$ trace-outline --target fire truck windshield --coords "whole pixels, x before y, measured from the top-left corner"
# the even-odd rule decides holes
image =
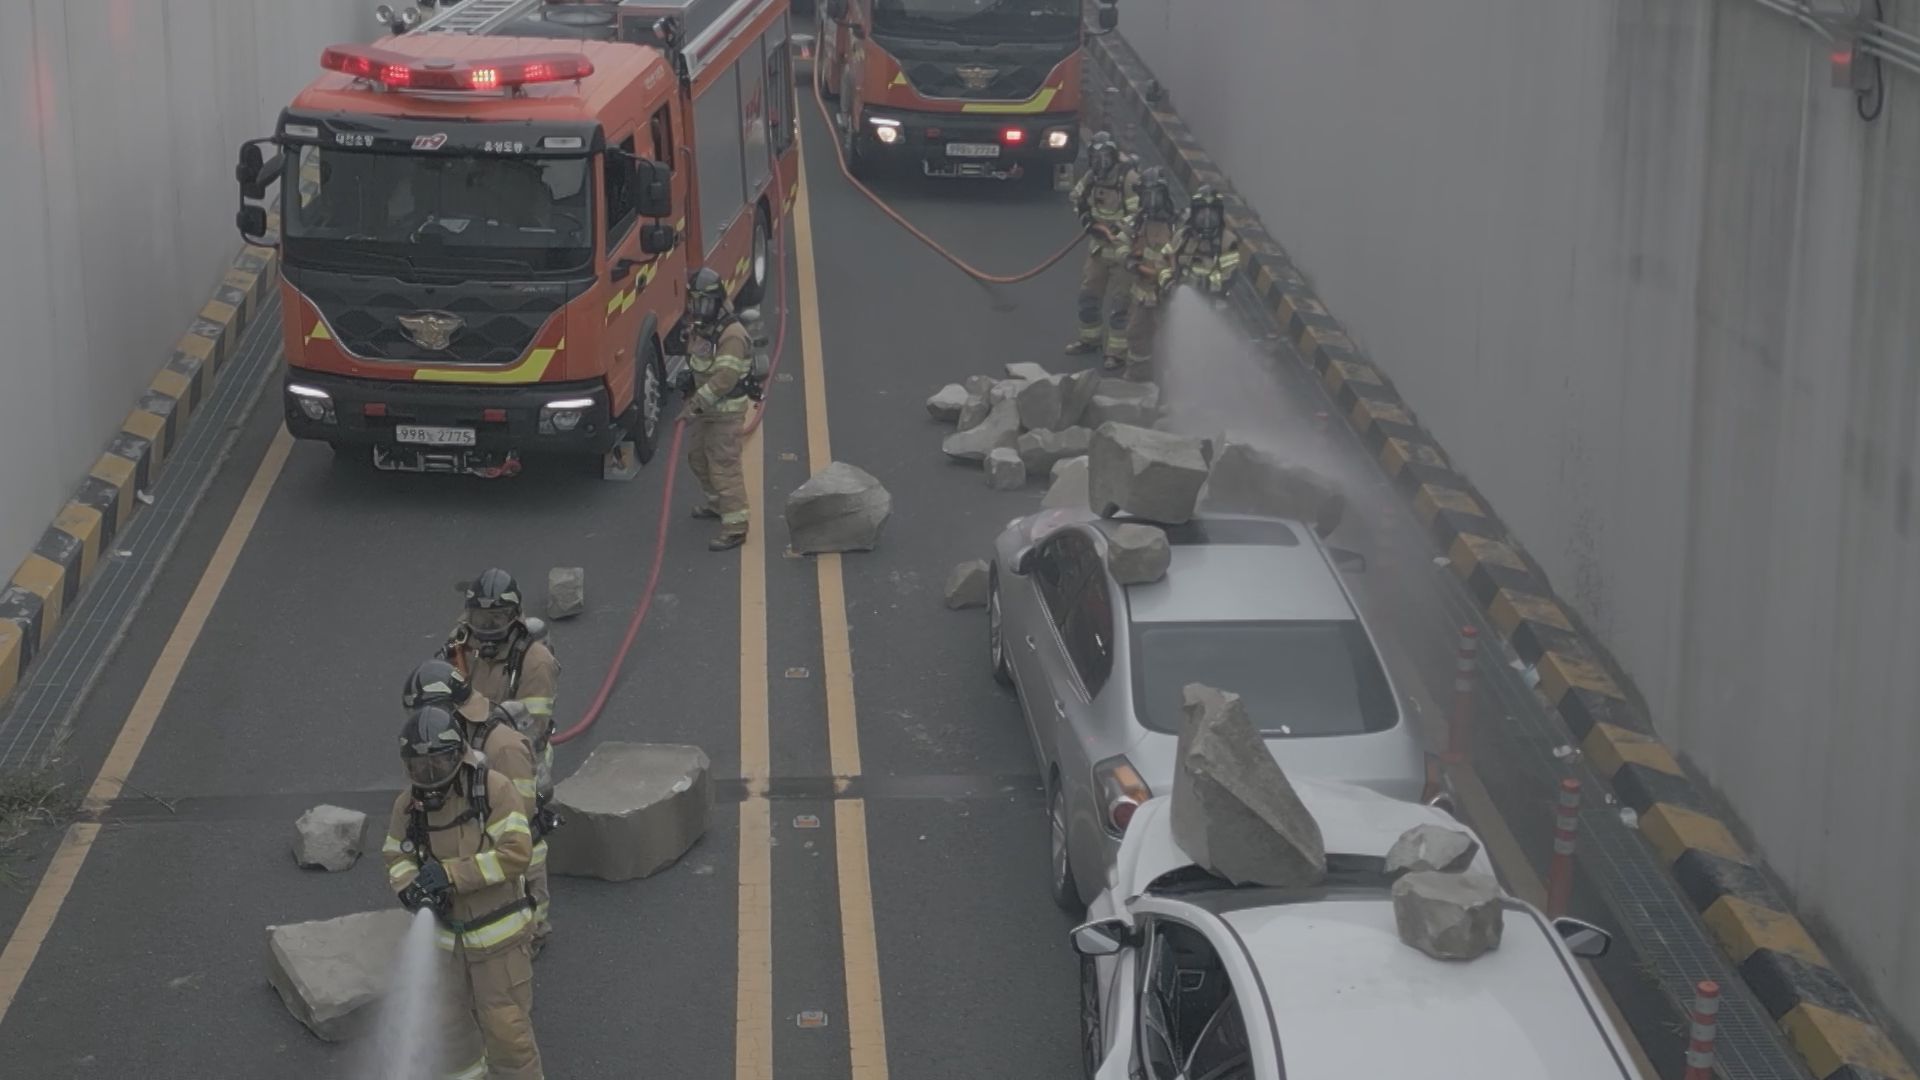
[[[875,32],[910,36],[922,34],[937,37],[989,38],[1008,41],[1047,40],[1077,35],[1080,27],[1081,0],[876,0],[873,15]]]
[[[410,272],[478,278],[510,278],[532,274],[546,276],[586,269],[593,259],[591,159],[447,154],[419,155],[303,145],[297,149],[301,184],[285,184],[285,255],[290,264],[340,270],[405,267]]]

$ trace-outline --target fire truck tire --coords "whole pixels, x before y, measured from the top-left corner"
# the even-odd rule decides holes
[[[767,204],[764,199],[756,205],[748,276],[741,286],[736,299],[736,307],[749,307],[759,305],[765,295],[768,279],[772,270],[771,220]]]
[[[837,85],[833,81],[827,64],[816,54],[814,77],[821,98],[830,101],[838,100],[839,96]],[[824,41],[828,32],[823,22],[819,40]]]
[[[869,179],[873,171],[871,163],[863,156],[862,139],[859,132],[858,103],[852,92],[850,77],[848,85],[844,86],[840,99],[841,130],[840,134],[841,148],[849,172],[857,179]]]
[[[666,422],[667,388],[664,364],[657,344],[651,335],[646,335],[637,353],[645,361],[639,372],[640,384],[637,390],[632,435],[637,457],[641,465],[650,462],[657,452],[661,431]]]

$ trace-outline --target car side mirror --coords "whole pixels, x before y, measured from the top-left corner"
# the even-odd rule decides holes
[[[643,227],[640,234],[640,248],[643,253],[651,255],[660,255],[672,251],[678,242],[678,234],[672,225],[654,224]]]
[[[669,166],[649,159],[634,159],[635,174],[633,180],[636,186],[636,207],[641,216],[651,218],[661,218],[673,215],[671,182],[673,173]]]
[[[1013,574],[1023,576],[1031,572],[1035,549],[1032,545],[1022,548],[1016,553],[1008,567]]]
[[[1561,917],[1553,920],[1553,927],[1573,955],[1585,959],[1598,959],[1608,954],[1613,939],[1605,930],[1585,921],[1568,917]]]
[[[1098,8],[1096,16],[1096,23],[1102,32],[1110,32],[1117,28],[1118,22],[1118,16],[1116,7],[1112,5],[1104,5]]]
[[[1353,572],[1364,572],[1368,566],[1367,558],[1359,552],[1343,548],[1333,547],[1328,549],[1336,564],[1340,569]]]
[[[1113,956],[1134,944],[1133,931],[1123,922],[1117,919],[1086,923],[1070,932],[1070,941],[1076,953],[1084,957]]]

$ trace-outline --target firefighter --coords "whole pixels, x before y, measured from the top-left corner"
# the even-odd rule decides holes
[[[481,1080],[489,1076],[514,1080],[542,1080],[543,1072],[532,1024],[531,907],[522,878],[531,857],[531,830],[512,783],[470,749],[456,713],[432,704],[411,712],[400,732],[400,754],[411,784],[395,801],[382,851],[390,882],[407,911],[431,910],[439,922],[439,944],[445,958],[447,995],[440,1006],[448,1077]]]
[[[686,367],[680,373],[679,389],[689,397],[679,419],[692,423],[689,463],[702,489],[705,500],[694,507],[693,517],[719,520],[721,532],[708,543],[709,551],[724,551],[744,544],[749,526],[749,507],[740,463],[745,413],[760,393],[753,371],[753,341],[747,329],[730,310],[723,281],[714,270],[702,267],[690,277],[687,299],[689,325]]]
[[[1089,144],[1087,171],[1073,189],[1072,200],[1082,225],[1090,236],[1078,300],[1079,335],[1065,349],[1070,356],[1104,350],[1104,368],[1117,371],[1122,367],[1126,344],[1126,301],[1124,263],[1132,247],[1132,219],[1139,209],[1136,170],[1110,133],[1096,132]]]
[[[1142,172],[1137,188],[1140,208],[1134,222],[1133,243],[1126,264],[1129,274],[1130,289],[1126,328],[1127,347],[1125,376],[1132,381],[1150,380],[1154,340],[1160,321],[1160,311],[1174,267],[1174,247],[1179,218],[1165,170],[1154,166]]]
[[[501,704],[517,703],[526,713],[520,729],[529,741],[534,762],[536,790],[527,811],[535,837],[527,883],[535,904],[535,940],[543,946],[552,932],[546,834],[559,824],[551,810],[554,710],[560,666],[546,638],[544,622],[524,617],[521,593],[515,579],[503,569],[490,568],[466,586],[464,616],[436,658],[450,662],[483,701]]]
[[[1194,191],[1174,243],[1172,265],[1168,271],[1167,286],[1190,285],[1209,297],[1217,307],[1224,305],[1227,288],[1241,261],[1239,250],[1227,248],[1225,242],[1224,200],[1212,185],[1203,185]]]

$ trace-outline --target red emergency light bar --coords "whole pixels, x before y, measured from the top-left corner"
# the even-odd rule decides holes
[[[481,63],[436,58],[421,59],[369,46],[341,46],[325,48],[321,60],[321,67],[399,90],[438,91],[480,91],[518,88],[526,85],[577,80],[594,74],[593,64],[585,55],[569,53],[548,53]]]

